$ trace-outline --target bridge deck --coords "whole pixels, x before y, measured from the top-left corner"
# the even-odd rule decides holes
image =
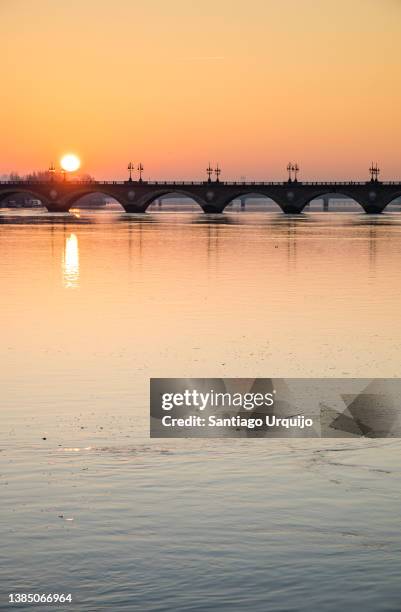
[[[335,193],[357,201],[366,213],[376,214],[381,213],[389,203],[401,196],[401,181],[380,182],[374,179],[368,182],[354,181],[315,181],[311,182],[291,181],[282,182],[262,181],[98,181],[49,180],[49,181],[20,180],[0,182],[0,201],[17,193],[26,193],[39,200],[52,212],[66,212],[83,196],[99,192],[116,199],[126,211],[140,213],[145,212],[152,202],[167,195],[174,193],[191,198],[200,205],[205,213],[221,213],[227,205],[235,199],[254,194],[273,199],[286,214],[299,214],[311,200]]]

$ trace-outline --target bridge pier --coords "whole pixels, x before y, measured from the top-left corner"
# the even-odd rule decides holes
[[[63,203],[52,202],[52,203],[49,202],[44,204],[44,205],[50,213],[68,213],[72,205]]]
[[[128,204],[121,202],[120,202],[126,212],[132,214],[141,214],[145,213],[149,205],[148,204],[138,205],[132,204]]]
[[[384,209],[386,205],[387,204],[380,204],[364,203],[362,202],[361,204],[366,214],[381,214]]]
[[[200,204],[205,214],[219,214],[223,213],[225,206],[225,205],[202,204]]]
[[[285,203],[287,204],[279,204],[282,211],[286,214],[290,214],[292,215],[297,214],[301,214],[304,208],[304,207],[303,203],[302,205],[289,204]]]

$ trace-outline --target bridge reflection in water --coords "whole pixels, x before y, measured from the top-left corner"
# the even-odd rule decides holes
[[[251,195],[272,199],[286,214],[300,214],[313,199],[329,197],[344,197],[358,203],[365,212],[371,214],[379,214],[392,202],[401,196],[401,181],[381,182],[375,179],[365,182],[301,182],[297,181],[277,182],[222,182],[218,181],[190,182],[166,182],[128,181],[124,182],[68,181],[21,181],[0,183],[0,202],[11,198],[17,194],[24,194],[40,201],[51,212],[68,212],[80,198],[93,194],[100,194],[115,199],[127,213],[144,213],[152,203],[172,194],[182,198],[189,198],[196,202],[205,213],[219,214],[235,200],[243,199]]]

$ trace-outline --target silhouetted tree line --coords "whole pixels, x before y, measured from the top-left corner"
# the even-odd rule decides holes
[[[37,181],[48,181],[52,179],[52,174],[47,170],[43,171],[33,171],[25,175],[21,175],[17,172],[13,171],[8,174],[3,175],[0,179],[8,181],[16,182],[24,180]],[[74,180],[91,181],[96,180],[90,174],[86,173],[81,174],[77,175],[74,174]],[[56,172],[55,177],[54,175],[55,180],[60,180],[64,177],[61,172]]]

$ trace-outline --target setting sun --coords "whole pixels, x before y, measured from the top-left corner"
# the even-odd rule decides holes
[[[80,165],[80,159],[74,154],[67,154],[62,157],[60,162],[61,164],[62,169],[68,172],[73,172],[79,169]]]

